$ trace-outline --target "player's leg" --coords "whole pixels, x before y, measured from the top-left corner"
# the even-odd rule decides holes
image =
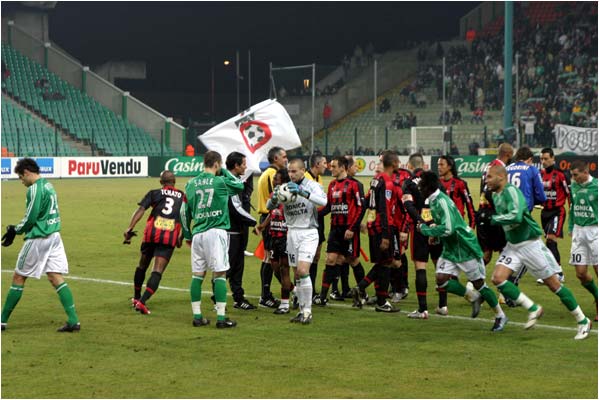
[[[593,265],[597,259],[597,240],[596,227],[583,227],[575,226],[572,235],[572,242],[570,259],[570,263],[575,267],[576,275],[582,286],[592,294],[597,304],[597,286],[592,276],[588,271],[588,265]]]
[[[147,243],[143,242],[141,245],[139,262],[137,267],[136,267],[133,280],[134,280],[134,293],[133,300],[139,300],[141,297],[141,292],[143,284],[145,280],[146,272],[151,262],[153,256],[154,250],[155,245],[151,243]]]
[[[289,302],[292,285],[290,275],[290,268],[288,262],[287,254],[283,251],[284,247],[278,254],[276,254],[278,261],[281,278],[281,302],[277,309],[273,312],[276,314],[288,314],[290,306]]]
[[[206,231],[193,236],[191,248],[191,263],[192,277],[190,287],[190,295],[193,318],[192,325],[198,327],[207,325],[211,322],[203,316],[201,308],[202,292],[202,286],[206,275],[207,265],[207,255],[210,250],[208,245],[206,250],[204,249],[203,242],[206,237]]]
[[[270,243],[270,236],[266,228],[262,233],[265,249],[265,255],[260,267],[261,289],[261,294],[259,304],[266,307],[274,308],[278,307],[278,303],[272,293],[270,287],[272,282],[273,272],[271,264],[269,251]],[[267,218],[267,214],[263,214],[260,219],[260,224]]]
[[[392,261],[392,252],[387,252],[387,261],[380,266],[375,284],[375,289],[377,298],[376,300],[375,311],[378,312],[392,313],[401,311],[400,309],[393,306],[387,301],[388,295],[388,291],[390,280],[390,273]]]
[[[415,284],[418,303],[418,309],[408,314],[408,318],[423,319],[428,319],[427,292],[427,286],[426,265],[428,261],[428,256],[429,252],[428,247],[428,238],[417,231],[412,230],[411,253],[415,268]]]
[[[437,285],[436,289],[438,293],[438,306],[436,309],[436,313],[440,315],[448,315],[447,300],[447,292],[444,288]],[[439,259],[442,252],[442,244],[440,243],[431,242],[429,237],[429,250],[430,258],[433,264],[435,270]],[[450,279],[457,279],[457,273],[456,276]]]
[[[69,286],[64,280],[62,274],[53,272],[48,272],[47,275],[48,279],[54,288],[59,298],[67,317],[67,321],[65,325],[57,330],[60,332],[72,332],[81,330],[78,316],[76,312],[73,296]]]
[[[486,269],[482,259],[473,259],[457,265],[463,271],[467,278],[472,284],[474,291],[467,287],[465,296],[472,304],[472,318],[476,317],[480,311],[483,300],[487,303],[495,313],[495,319],[494,324],[491,330],[495,332],[503,330],[508,320],[501,306],[495,293],[487,286],[485,281],[486,273]]]
[[[146,283],[146,289],[139,301],[135,303],[135,308],[143,314],[148,314],[150,313],[146,306],[147,301],[151,298],[158,289],[163,273],[167,267],[175,247],[163,245],[156,245],[154,253],[154,264],[152,272]]]
[[[1,329],[4,330],[6,329],[7,323],[10,316],[16,306],[21,299],[27,277],[19,275],[15,272],[13,275],[13,278],[11,286],[7,294],[6,299],[4,305],[2,309],[1,320]]]
[[[316,251],[313,262],[311,264],[309,270],[310,279],[313,287],[312,298],[315,298],[318,294],[316,291],[316,283],[318,267],[319,260],[320,260],[322,244],[319,244],[316,250]]]
[[[227,232],[221,229],[213,229],[208,231],[210,240],[206,243],[210,245],[210,256],[207,267],[213,271],[214,281],[214,293],[216,305],[217,317],[216,328],[230,328],[235,327],[237,323],[229,319],[226,315],[227,285],[226,284],[226,272],[230,269],[230,265],[228,255],[228,249],[229,245]]]

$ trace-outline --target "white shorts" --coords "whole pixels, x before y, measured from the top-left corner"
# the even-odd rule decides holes
[[[482,259],[473,259],[458,263],[440,257],[437,262],[436,272],[439,273],[452,275],[457,277],[460,271],[463,271],[469,281],[475,281],[480,279],[484,280],[486,276],[485,269],[485,265]]]
[[[222,272],[226,271],[230,268],[228,254],[228,235],[226,231],[222,229],[210,229],[210,230],[200,233],[194,235],[192,241],[191,261],[192,267],[192,273],[201,273],[210,270],[217,272]]]
[[[502,264],[517,273],[525,266],[533,277],[537,279],[545,279],[561,271],[559,266],[552,253],[540,239],[526,241],[515,245],[509,242],[501,253],[495,265]]]
[[[38,279],[44,274],[53,273],[68,274],[68,263],[63,243],[59,232],[56,232],[44,238],[36,238],[26,240],[18,255],[15,273],[25,277],[32,277]]]
[[[581,265],[585,266],[592,265],[597,265],[598,261],[598,226],[587,226],[585,227],[574,225],[572,236],[572,242],[570,256],[570,265]]]
[[[287,249],[289,264],[292,267],[296,267],[298,262],[301,261],[312,263],[319,243],[318,229],[289,229],[287,236]]]

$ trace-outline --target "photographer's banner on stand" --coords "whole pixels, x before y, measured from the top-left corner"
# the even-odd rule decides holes
[[[566,125],[557,124],[554,129],[554,134],[556,146],[561,152],[574,152],[579,155],[596,155],[598,152],[598,132],[597,128],[589,128],[577,127]]]

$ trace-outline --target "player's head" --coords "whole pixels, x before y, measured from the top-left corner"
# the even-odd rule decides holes
[[[209,151],[204,154],[204,167],[208,169],[215,170],[220,170],[220,169],[222,165],[222,159],[221,154],[215,151]]]
[[[386,150],[381,153],[380,158],[381,161],[383,165],[383,168],[386,170],[390,169],[395,170],[399,167],[399,158],[396,153],[390,150]]]
[[[443,155],[439,157],[437,165],[439,176],[444,178],[457,177],[458,175],[456,164],[454,158],[450,155]]]
[[[420,176],[420,180],[418,184],[418,188],[424,197],[427,198],[436,191],[439,187],[439,178],[434,172],[430,171],[424,171]]]
[[[273,177],[273,185],[276,186],[289,182],[289,176],[288,171],[286,168],[282,168],[278,170],[277,171]]]
[[[14,169],[14,173],[17,174],[22,183],[27,187],[31,186],[39,177],[40,169],[36,161],[30,158],[24,158],[17,161]]]
[[[310,162],[310,168],[312,172],[317,174],[318,176],[323,175],[327,167],[327,162],[326,157],[319,152],[314,152],[310,157],[309,164]]]
[[[532,163],[533,153],[531,149],[527,146],[523,146],[518,149],[514,157],[515,161],[518,162],[520,161],[525,162],[529,164]]]
[[[304,177],[305,171],[305,167],[303,159],[295,158],[290,161],[288,167],[288,171],[290,180],[294,182],[301,182]]]
[[[358,171],[358,163],[356,162],[355,161],[352,156],[346,155],[347,156],[343,156],[348,160],[348,176],[352,177],[356,175]]]
[[[285,150],[282,147],[276,146],[270,149],[267,156],[268,162],[278,168],[285,168],[287,165],[287,155]]]
[[[507,164],[508,161],[512,159],[514,151],[512,145],[508,143],[501,143],[498,148],[498,154],[497,158]]]
[[[541,151],[541,157],[540,157],[543,168],[548,168],[554,165],[555,163],[555,157],[552,148],[543,148]]]
[[[246,160],[246,156],[239,152],[235,151],[230,153],[227,157],[225,162],[227,170],[229,170],[233,175],[240,176],[244,174],[247,168]]]
[[[490,191],[496,192],[500,192],[505,186],[507,182],[507,172],[504,166],[499,165],[495,165],[490,167],[487,173],[485,180],[486,184]]]
[[[160,177],[160,184],[163,186],[174,186],[176,182],[176,178],[174,173],[169,170],[165,170],[161,172]]]
[[[571,164],[570,170],[572,178],[575,181],[579,184],[585,183],[589,178],[589,166],[587,162],[579,159],[580,160],[574,160]]]
[[[331,172],[332,176],[336,178],[343,177],[347,176],[348,165],[349,163],[347,159],[343,156],[338,156],[340,157],[336,157],[331,160]]]
[[[413,171],[417,169],[421,169],[424,168],[424,161],[423,157],[421,153],[415,153],[409,156],[407,167],[408,165],[408,169],[412,170]]]

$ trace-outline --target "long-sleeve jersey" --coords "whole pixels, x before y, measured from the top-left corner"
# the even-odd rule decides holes
[[[271,210],[269,215],[270,217],[269,228],[269,236],[272,238],[276,238],[278,239],[286,237],[287,233],[287,228],[286,221],[284,213],[284,204],[280,204]]]
[[[422,169],[415,170],[412,178],[405,180],[402,189],[403,193],[402,200],[405,209],[412,220],[414,226],[421,222],[429,223],[433,219],[431,218],[429,205],[425,203],[425,199],[418,188],[418,184],[420,181],[420,176],[423,171]],[[445,190],[443,186],[439,184],[439,190]]]
[[[565,205],[566,199],[570,204],[570,178],[561,170],[555,166],[551,166],[541,170],[541,176],[545,194],[547,199],[544,205],[544,209],[548,210],[559,209]]]
[[[381,234],[383,238],[390,239],[392,236],[392,226],[394,226],[393,211],[396,201],[396,195],[395,186],[390,176],[383,172],[375,176],[371,182],[368,198],[368,207],[371,213],[375,214],[374,218],[370,217],[368,221],[368,226],[369,234]]]
[[[26,195],[26,211],[24,217],[15,227],[17,234],[25,234],[25,239],[41,238],[46,237],[53,233],[61,231],[61,220],[58,206],[57,195],[53,185],[44,178],[38,178],[32,185],[28,187]]]
[[[574,225],[583,226],[597,226],[598,222],[598,179],[589,175],[589,180],[581,185],[573,181],[571,186],[572,192],[572,201],[569,222],[569,230],[571,233]]]
[[[318,207],[326,206],[327,202],[327,197],[320,184],[304,177],[301,182],[296,182],[301,188],[309,193],[307,198],[298,195],[295,201],[284,205],[284,212],[288,229],[296,228],[299,229],[318,228]]]
[[[506,239],[509,243],[516,244],[540,237],[543,233],[536,221],[532,218],[525,199],[521,191],[514,185],[507,183],[500,193],[493,193],[493,199],[496,213],[492,216],[491,225],[501,225],[505,233]]]
[[[235,195],[243,191],[244,186],[242,181],[225,169],[221,169],[221,175],[216,176],[210,173],[202,172],[199,175],[187,182],[185,189],[186,201],[181,210],[181,216],[184,238],[190,241],[193,235],[213,229],[222,229],[226,230],[230,228],[230,224],[228,204],[228,200],[230,196]]]
[[[482,259],[483,253],[474,232],[465,222],[455,203],[444,193],[440,190],[437,190],[427,198],[431,209],[434,226],[421,225],[421,231],[423,235],[441,238],[440,239],[443,245],[443,249],[441,257],[453,262],[458,263],[473,259]]]
[[[358,180],[353,177],[350,177],[351,180],[355,181],[358,187],[358,192],[360,196],[362,207],[360,215],[358,217],[358,226],[357,230],[353,231],[359,234],[360,232],[360,225],[361,221],[362,221],[367,209],[366,204],[367,204],[365,198],[364,187],[362,183]]]
[[[403,189],[402,189],[404,182],[413,177],[412,173],[408,170],[403,168],[400,168],[393,173],[392,180],[396,188],[399,199],[394,210],[394,217],[395,225],[400,232],[409,232],[411,229],[411,221],[404,206],[402,199],[403,197]]]
[[[274,189],[273,182],[274,175],[276,174],[277,170],[274,166],[270,165],[261,175],[258,181],[258,212],[261,214],[268,214],[269,212],[266,206],[266,203]]]
[[[469,224],[470,228],[474,228],[476,224],[474,207],[470,192],[467,184],[464,180],[458,177],[451,177],[449,180],[441,179],[440,182],[444,186],[446,194],[452,199],[463,218],[467,212]]]
[[[542,204],[546,201],[546,198],[540,173],[537,168],[522,161],[519,161],[506,167],[508,175],[508,182],[519,188],[527,202],[528,210],[531,212],[535,205]]]
[[[340,227],[344,227],[355,232],[359,231],[360,224],[364,206],[362,196],[357,181],[348,177],[341,179],[336,179],[330,182],[327,191],[327,205],[319,211],[319,217],[331,213],[331,226]]]
[[[167,185],[160,189],[150,190],[138,204],[145,209],[153,207],[147,220],[143,236],[143,241],[147,243],[153,243],[164,244],[172,247],[176,246],[181,229],[180,216],[180,212],[186,194],[172,186]]]

